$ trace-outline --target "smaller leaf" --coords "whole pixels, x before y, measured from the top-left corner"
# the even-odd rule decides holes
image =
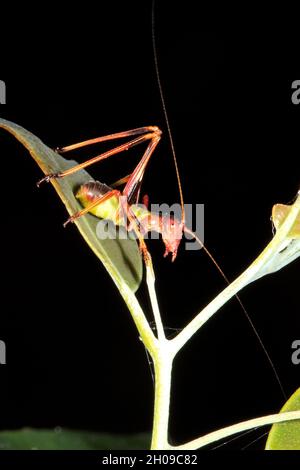
[[[300,450],[300,420],[294,420],[276,424],[275,423],[272,427],[269,434],[265,449],[268,450]],[[282,412],[299,411],[300,409],[300,387],[290,398],[283,407],[280,412],[281,414]]]
[[[253,274],[251,281],[256,280],[265,275],[273,273],[281,269],[295,260],[300,256],[300,191],[298,191],[297,197],[292,205],[289,206],[281,204],[276,204],[273,208],[272,213],[272,217],[276,232],[273,238],[269,244],[253,264],[254,268]]]
[[[280,204],[277,204],[273,206],[272,215],[272,220],[276,229],[277,230],[282,224],[290,212],[292,206]],[[300,213],[294,223],[294,224],[291,229],[287,236],[290,238],[295,239],[299,239],[300,237]]]

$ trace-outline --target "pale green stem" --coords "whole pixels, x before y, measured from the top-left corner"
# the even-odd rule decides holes
[[[147,264],[146,269],[146,280],[148,288],[149,295],[151,302],[154,317],[156,325],[158,337],[159,340],[165,340],[165,337],[164,330],[158,304],[155,288],[155,277],[152,265],[150,268]]]
[[[285,248],[287,237],[299,214],[300,206],[300,195],[297,200],[293,205],[289,214],[282,226],[277,230],[276,234],[268,245],[250,266],[234,281],[226,288],[211,302],[172,340],[174,348],[178,352],[197,331],[201,327],[230,299],[244,287],[251,282],[268,273],[268,267],[275,255]]]
[[[122,282],[117,284],[120,292],[131,314],[140,336],[140,338],[152,357],[154,357],[157,353],[158,341],[150,327],[148,322],[142,309],[135,295],[125,282]]]
[[[131,313],[140,335],[141,339],[149,352],[153,360],[155,373],[155,387],[154,410],[152,438],[151,449],[166,449],[168,446],[168,433],[171,381],[172,365],[174,354],[173,348],[170,341],[165,338],[163,326],[159,309],[155,288],[155,275],[152,267],[146,266],[147,285],[158,334],[158,339],[155,337],[139,304],[136,297],[124,282],[119,286],[120,292],[124,299]]]
[[[155,288],[155,277],[152,265],[146,267],[146,279],[153,312],[157,329],[158,339],[156,348],[152,355],[154,365],[155,379],[155,390],[154,405],[153,424],[151,449],[164,449],[168,447],[168,434],[169,416],[171,385],[171,378],[173,358],[173,349],[171,343],[166,339],[159,309]]]
[[[162,450],[168,448],[168,436],[169,414],[170,403],[171,383],[171,379],[173,356],[168,346],[169,343],[167,339],[164,346],[160,341],[160,352],[154,360],[155,376],[155,396],[154,411],[153,424],[151,448],[153,450]]]
[[[270,415],[252,419],[236,424],[232,425],[210,433],[189,442],[185,444],[175,447],[169,446],[169,449],[184,450],[194,450],[215,442],[222,439],[233,435],[240,432],[246,431],[250,429],[260,427],[266,425],[300,419],[300,411],[292,411],[288,412]]]
[[[174,448],[168,444],[168,432],[172,366],[174,357],[203,324],[213,315],[230,299],[244,287],[253,281],[273,270],[272,260],[287,246],[287,237],[299,213],[300,196],[282,225],[277,231],[275,236],[266,248],[250,266],[231,284],[222,292],[206,307],[171,341],[166,340],[159,310],[155,289],[155,278],[153,270],[147,267],[147,284],[158,333],[158,340],[154,336],[134,294],[128,290],[121,292],[131,312],[142,339],[153,359],[155,371],[155,396],[153,426],[151,449],[169,449]],[[257,418],[216,431],[178,447],[175,449],[195,449],[236,433],[256,427],[281,421],[300,418],[300,411]]]
[[[226,288],[197,315],[176,337],[172,339],[175,348],[178,352],[201,327],[227,302],[245,286],[250,283],[257,271],[256,262],[255,262],[247,269],[234,281]]]

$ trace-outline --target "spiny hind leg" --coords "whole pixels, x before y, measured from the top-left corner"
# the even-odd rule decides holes
[[[153,126],[149,126],[120,133],[102,137],[83,142],[61,149],[62,153],[99,142],[133,136],[137,136],[137,137],[125,143],[98,155],[65,171],[49,174],[38,181],[37,186],[39,187],[41,183],[48,182],[52,179],[62,178],[70,175],[95,163],[99,162],[112,156],[129,149],[139,144],[150,140],[150,142],[154,140],[160,139],[161,132],[158,127]]]
[[[61,154],[64,153],[103,142],[105,141],[116,140],[123,138],[140,135],[143,135],[148,133],[159,134],[160,136],[161,132],[157,126],[145,126],[141,127],[107,135],[98,137],[84,141],[64,147],[57,147],[56,152]]]

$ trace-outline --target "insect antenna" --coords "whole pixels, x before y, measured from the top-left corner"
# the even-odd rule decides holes
[[[181,216],[181,220],[184,232],[191,234],[204,250],[218,270],[228,286],[230,283],[227,277],[217,262],[209,251],[204,245],[194,232],[193,232],[185,226],[185,215],[183,194],[181,180],[179,170],[173,138],[168,116],[160,75],[156,42],[155,13],[155,0],[152,0],[152,19],[151,23],[153,56],[154,60],[155,70],[163,112],[165,120],[175,168],[182,212]],[[285,400],[287,400],[287,396],[285,392],[274,364],[261,338],[250,317],[239,296],[236,293],[235,297],[240,305],[262,349],[271,367],[278,385]]]
[[[252,320],[240,298],[238,294],[235,294],[235,297],[238,302],[248,321],[264,353],[266,358],[270,365],[274,374],[274,376],[280,388],[282,394],[285,400],[287,400],[287,396],[284,389],[275,366],[254,324]],[[193,231],[186,227],[184,227],[184,232],[192,236],[196,241],[204,250],[219,272],[225,281],[227,285],[231,285],[229,280],[222,269],[208,249],[206,247]]]
[[[156,42],[155,25],[155,0],[152,0],[152,44],[155,70],[160,97],[161,102],[166,125],[174,163],[177,181],[180,199],[181,211],[181,220],[184,225],[185,221],[185,216],[184,201],[181,181],[177,159],[176,154],[173,138],[170,125],[167,111],[165,101],[163,90],[160,77],[160,73],[158,63],[158,59]]]

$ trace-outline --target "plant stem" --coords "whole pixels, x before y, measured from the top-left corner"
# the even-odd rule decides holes
[[[276,234],[269,244],[251,265],[233,282],[225,289],[196,316],[173,340],[169,341],[165,337],[155,290],[155,277],[154,272],[147,268],[147,284],[158,334],[158,339],[154,336],[135,296],[122,286],[122,294],[131,312],[142,339],[153,359],[155,372],[155,393],[153,427],[151,449],[162,450],[175,448],[168,444],[168,433],[172,367],[174,357],[203,324],[209,319],[230,299],[249,283],[279,268],[275,265],[282,260],[275,257],[281,254],[288,244],[288,235],[299,214],[300,206],[300,195],[282,226],[277,230]],[[208,434],[176,448],[177,449],[195,449],[216,441],[231,435],[251,428],[282,421],[299,418],[300,412],[292,412],[267,416],[243,422]],[[275,264],[271,262],[275,259]]]
[[[151,449],[165,449],[169,448],[168,439],[169,411],[170,405],[171,383],[172,366],[174,357],[172,343],[166,339],[156,294],[155,287],[155,276],[152,264],[146,266],[146,280],[157,330],[157,335],[156,346],[151,354],[154,364],[155,386],[154,408],[153,425]]]
[[[117,284],[120,292],[131,314],[141,339],[144,345],[147,349],[152,357],[153,358],[157,352],[158,341],[150,327],[145,315],[135,295],[125,282],[121,282]]]
[[[290,421],[300,419],[300,411],[292,411],[290,412],[280,413],[261,417],[252,419],[236,424],[232,425],[210,433],[182,445],[174,447],[172,448],[179,450],[193,450],[198,449],[211,443],[217,442],[219,440],[230,436],[234,434],[248,430],[254,428],[260,427],[266,425],[277,423]]]
[[[155,288],[155,277],[153,269],[148,266],[146,266],[146,279],[148,290],[149,295],[150,297],[152,308],[153,313],[157,330],[158,339],[162,341],[166,339],[165,336],[163,325],[157,299]]]
[[[250,282],[253,276],[251,266],[243,273],[233,282],[219,294],[185,327],[172,341],[176,350],[179,351],[189,340],[216,312],[236,294],[245,286]]]
[[[154,413],[152,437],[151,448],[153,450],[163,450],[169,448],[168,439],[169,412],[170,404],[171,382],[171,378],[173,359],[173,355],[169,346],[169,341],[165,340],[164,344],[160,340],[159,348],[159,352],[154,359],[155,377],[155,394]]]
[[[262,252],[241,275],[226,288],[197,315],[172,341],[177,353],[198,330],[207,321],[229,300],[246,286],[250,283],[269,273],[276,271],[279,267],[272,265],[272,262],[280,252],[286,248],[288,240],[288,235],[296,220],[299,216],[300,208],[300,193],[297,199],[291,208],[289,213],[284,222],[278,230],[272,240]]]

